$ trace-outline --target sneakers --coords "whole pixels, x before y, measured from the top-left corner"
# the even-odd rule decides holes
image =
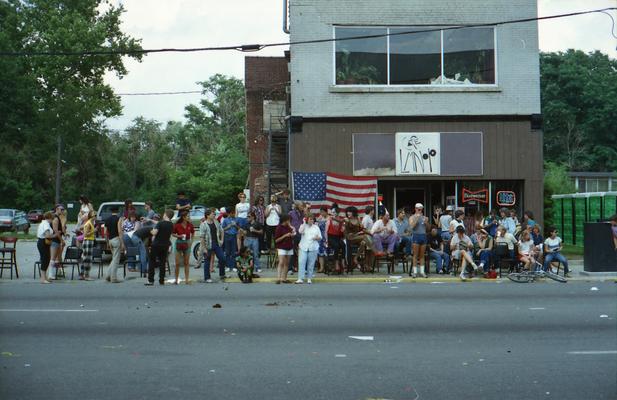
[[[466,281],[468,279],[466,274],[464,273],[466,272],[461,272],[460,277],[460,278],[462,281]]]
[[[262,272],[261,268],[257,268],[256,271],[257,273],[261,273]]]
[[[212,279],[207,279],[206,278],[205,283],[212,283],[213,282]]]
[[[149,281],[145,283],[144,282],[144,286],[153,286],[154,284],[154,282]]]
[[[307,284],[312,284],[312,280],[310,279],[308,279],[307,282]]]
[[[302,284],[304,283],[302,279],[299,279],[293,283],[297,284]]]

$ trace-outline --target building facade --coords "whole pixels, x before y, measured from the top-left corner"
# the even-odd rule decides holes
[[[537,17],[536,0],[442,1],[411,1],[407,0],[367,1],[290,0],[290,42],[327,38],[345,39],[332,42],[290,45],[291,115],[302,119],[301,129],[289,136],[290,170],[311,172],[326,171],[350,175],[374,175],[379,177],[379,191],[389,209],[409,208],[418,201],[430,207],[438,204],[465,207],[469,214],[505,206],[522,211],[529,208],[542,220],[543,200],[543,168],[539,70],[538,30],[536,22],[501,25],[483,25],[501,21]],[[462,24],[465,28],[451,29]]]

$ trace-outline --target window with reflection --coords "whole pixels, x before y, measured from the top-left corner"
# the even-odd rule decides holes
[[[434,30],[430,27],[405,27],[387,28],[365,27],[335,27],[335,35],[336,39],[358,38],[335,41],[335,84],[340,85],[484,85],[496,83],[495,60],[495,42],[494,27],[487,27]],[[373,35],[385,35],[380,37],[365,37]]]
[[[382,37],[345,40],[336,41],[336,84],[343,85],[364,85],[368,84],[375,85],[380,85],[387,84],[387,36]],[[362,36],[377,35],[384,35],[388,32],[386,28],[358,28],[336,27],[335,34],[337,39]]]
[[[493,28],[463,28],[452,30],[444,30],[443,35],[444,67],[444,84],[455,84],[459,83],[468,84],[495,84],[494,39],[494,33]]]
[[[440,31],[427,32],[421,32],[410,34],[405,33],[415,30],[410,28],[392,28],[390,32],[390,84],[397,85],[407,85],[428,84],[441,79],[441,35]]]

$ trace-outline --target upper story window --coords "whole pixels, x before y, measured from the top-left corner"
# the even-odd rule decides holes
[[[431,28],[424,27],[418,28],[399,27],[394,28],[356,27],[346,27],[336,26],[335,31],[335,38],[344,38],[375,35],[390,35],[381,37],[335,41],[335,85],[496,85],[495,54],[495,32],[493,27],[467,28],[421,32]],[[421,31],[412,35],[404,32]]]

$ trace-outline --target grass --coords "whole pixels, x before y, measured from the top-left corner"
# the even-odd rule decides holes
[[[16,237],[20,240],[35,240],[37,239],[36,234],[34,234],[30,233],[26,234],[23,232],[1,232],[0,237]]]

